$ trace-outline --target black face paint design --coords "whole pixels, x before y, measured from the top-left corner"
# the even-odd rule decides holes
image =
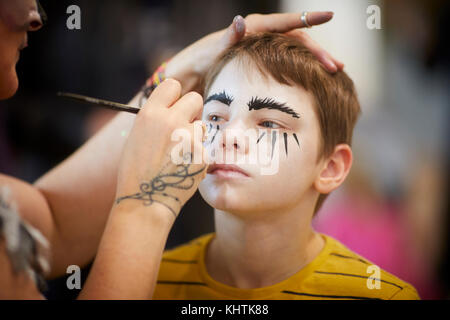
[[[258,138],[256,143],[260,143],[259,142],[263,136],[264,136],[266,132],[264,131],[259,138]]]
[[[295,133],[293,133],[293,135],[299,148],[300,148],[300,144],[298,139]]]
[[[272,109],[280,111],[290,115],[294,118],[300,118],[300,115],[291,108],[285,105],[287,103],[281,103],[276,101],[272,98],[267,97],[263,99],[258,97],[253,97],[247,104],[249,111],[253,110],[268,109]],[[204,104],[214,100],[222,103],[228,106],[230,106],[234,99],[223,90],[222,92],[213,94],[208,97],[205,101]],[[274,130],[272,133],[272,147],[271,158],[273,159],[275,145],[276,143],[276,133]],[[283,135],[286,156],[288,156],[288,133],[284,132]],[[210,142],[211,145],[214,141],[217,134],[220,129],[219,125],[216,126],[216,131],[213,136]],[[299,148],[300,148],[300,144],[297,135],[293,133],[294,138]],[[212,132],[214,125],[209,123],[208,126],[208,133]],[[255,143],[259,143],[266,133],[264,131]]]
[[[283,134],[284,138],[284,142],[286,155],[287,157],[288,153],[287,138],[287,134],[285,131]]]
[[[273,159],[274,149],[275,144],[276,140],[276,131],[273,131],[272,134],[272,150],[271,159]]]
[[[288,114],[295,118],[300,118],[300,117],[293,109],[289,107],[284,103],[280,103],[271,98],[266,98],[262,99],[258,97],[252,97],[251,101],[246,104],[248,105],[250,112],[251,110],[270,109],[274,109]]]
[[[214,134],[213,138],[212,138],[210,143],[212,144],[220,128],[219,125],[217,125],[215,134]]]
[[[225,91],[222,91],[222,92],[214,94],[210,96],[205,100],[204,104],[206,104],[211,101],[215,100],[227,105],[229,107],[233,100],[233,97],[229,96]]]

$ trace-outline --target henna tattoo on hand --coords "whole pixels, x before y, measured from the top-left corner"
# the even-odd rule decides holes
[[[158,175],[151,180],[140,184],[140,192],[133,194],[116,198],[116,204],[117,204],[126,199],[142,200],[145,206],[149,206],[156,202],[161,204],[168,208],[173,214],[176,219],[177,216],[175,210],[165,202],[157,199],[155,197],[169,198],[177,202],[181,205],[181,202],[179,198],[168,193],[171,188],[187,190],[193,187],[194,183],[194,176],[195,176],[201,173],[205,170],[206,166],[194,172],[189,172],[189,169],[192,163],[187,164],[181,164],[176,166],[175,172],[167,173],[163,173],[164,169],[162,169]],[[189,155],[192,160],[192,154]]]

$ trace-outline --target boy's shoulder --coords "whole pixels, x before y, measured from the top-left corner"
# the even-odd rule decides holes
[[[413,286],[377,266],[373,263],[354,252],[332,237],[323,235],[326,243],[321,253],[307,266],[296,275],[286,281],[287,287],[284,292],[298,295],[303,298],[336,299],[394,299],[407,300],[420,298]],[[204,280],[201,276],[202,270],[202,260],[205,248],[213,237],[214,233],[203,236],[164,252],[161,264],[158,280],[158,284],[192,284],[205,285]]]
[[[186,243],[165,251],[162,258],[159,274],[159,280],[182,281],[200,281],[199,274],[199,269],[202,262],[201,259],[202,254],[205,247],[214,234],[210,233],[199,237]]]
[[[177,246],[175,248],[169,249],[164,252],[162,261],[169,261],[174,259],[179,260],[190,260],[197,259],[201,252],[211,239],[214,235],[213,233],[209,233],[201,236],[185,243]]]
[[[361,295],[365,297],[385,299],[420,299],[416,290],[413,286],[384,270],[376,265],[348,248],[343,244],[337,240],[327,235],[323,235],[326,241],[326,246],[321,254],[321,260],[314,269],[309,280],[317,283],[326,287],[331,286],[349,294]]]

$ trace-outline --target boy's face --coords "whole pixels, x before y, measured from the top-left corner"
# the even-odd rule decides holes
[[[243,217],[287,210],[303,201],[309,202],[314,205],[317,193],[314,189],[313,184],[320,171],[322,161],[317,162],[320,140],[320,131],[317,117],[313,108],[313,97],[301,87],[284,85],[279,83],[270,77],[266,77],[260,73],[256,66],[248,61],[234,59],[222,69],[211,86],[206,98],[202,119],[214,132],[219,125],[219,135],[227,135],[229,129],[247,130],[254,129],[268,130],[261,139],[267,139],[267,146],[278,148],[279,164],[277,173],[270,175],[261,174],[261,164],[237,164],[242,173],[221,170],[209,171],[206,177],[201,183],[199,189],[204,199],[214,208],[235,213]],[[228,145],[220,143],[223,153],[245,154],[249,152],[249,147],[239,143]],[[278,140],[272,145],[272,129],[279,130]],[[206,150],[211,151],[214,145],[206,143]]]

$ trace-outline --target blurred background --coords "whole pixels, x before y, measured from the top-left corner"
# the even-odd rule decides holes
[[[449,156],[450,52],[445,17],[450,16],[450,2],[443,0],[420,1],[415,0],[377,1],[353,0],[227,0],[188,0],[59,1],[41,0],[48,17],[48,24],[40,31],[31,35],[28,48],[22,53],[18,68],[20,87],[16,96],[0,104],[0,172],[15,176],[31,183],[69,155],[113,117],[115,112],[95,109],[56,97],[56,91],[69,91],[124,103],[130,100],[160,63],[194,41],[209,33],[227,27],[236,14],[330,10],[335,12],[332,22],[306,31],[334,56],[345,63],[345,70],[355,81],[362,108],[362,115],[355,130],[353,146],[355,159],[351,173],[344,186],[329,197],[315,219],[314,228],[338,239],[350,248],[381,267],[415,286],[423,299],[450,299],[450,250],[448,237],[450,228],[448,193],[449,175]],[[170,248],[213,230],[213,212],[197,193],[188,203],[174,225],[166,245]],[[78,294],[77,290],[68,291],[63,277],[50,282],[47,297],[57,299],[72,299]],[[73,3],[81,7],[81,30],[67,30],[67,7]],[[366,11],[371,4],[380,7],[381,29],[369,29],[366,22],[375,13]],[[89,266],[82,274],[87,277]]]

